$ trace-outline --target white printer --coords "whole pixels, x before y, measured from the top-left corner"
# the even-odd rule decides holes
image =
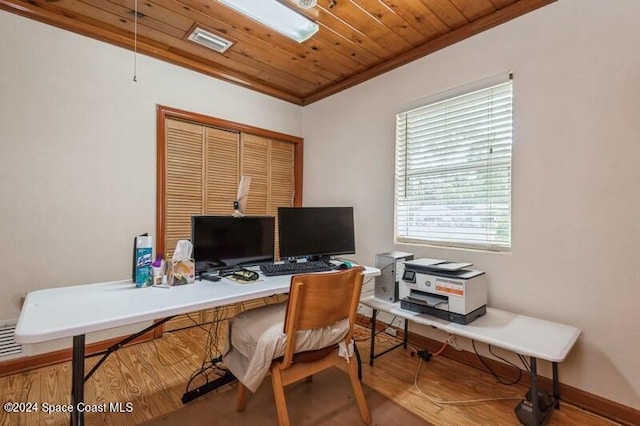
[[[421,258],[405,261],[404,270],[399,286],[402,309],[432,315],[442,319],[461,324],[468,324],[486,313],[487,295],[487,280],[484,272],[467,268],[472,263],[462,263],[436,259]]]

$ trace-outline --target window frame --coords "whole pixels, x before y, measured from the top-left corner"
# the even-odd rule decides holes
[[[513,159],[514,135],[514,98],[513,73],[502,73],[497,75],[439,93],[435,95],[417,100],[403,106],[396,111],[394,158],[394,243],[450,248],[478,250],[492,252],[511,252],[513,244]],[[398,192],[399,188],[398,179],[401,178],[400,174],[398,151],[400,143],[398,121],[401,115],[409,113],[414,110],[500,85],[506,83],[511,83],[511,116],[508,171],[508,227],[509,233],[508,242],[502,243],[487,239],[482,242],[475,242],[450,239],[440,240],[425,238],[416,238],[415,235],[399,236],[399,196]],[[406,167],[403,175],[406,176]],[[405,138],[405,148],[407,143]]]

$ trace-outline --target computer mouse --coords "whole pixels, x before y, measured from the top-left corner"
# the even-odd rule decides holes
[[[351,268],[353,266],[351,262],[344,262],[339,265],[339,269],[341,269],[342,270]]]

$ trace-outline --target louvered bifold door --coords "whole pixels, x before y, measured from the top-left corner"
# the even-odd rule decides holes
[[[165,146],[159,148],[159,158],[163,157],[161,151],[164,147],[164,158],[163,192],[159,197],[160,208],[162,212],[160,238],[164,244],[165,255],[171,259],[178,240],[191,238],[191,216],[204,214],[217,215],[232,215],[233,203],[236,199],[239,181],[243,175],[252,177],[245,213],[249,215],[276,215],[278,206],[293,206],[295,182],[295,143],[269,139],[265,137],[242,133],[237,129],[224,129],[210,125],[185,122],[167,117],[165,121]],[[165,324],[164,330],[173,330],[212,320],[213,312],[209,310],[178,316]],[[276,257],[278,254],[278,241],[276,232]],[[244,303],[242,307],[246,309],[254,305]],[[256,304],[264,304],[261,298]]]
[[[206,166],[205,171],[206,191],[205,214],[231,215],[233,211],[233,203],[236,199],[239,180],[239,133],[213,128],[206,128]]]
[[[293,143],[271,140],[271,147],[270,178],[270,207],[268,214],[276,216],[276,246],[276,258],[279,258],[279,243],[277,223],[277,215],[278,207],[293,207],[295,183],[294,163],[295,147]]]
[[[266,138],[258,136],[242,133],[241,158],[241,176],[251,176],[251,181],[245,214],[250,215],[264,215],[268,213],[269,207],[269,190],[268,192],[270,168],[269,170],[270,158],[270,140]]]
[[[166,144],[165,211],[165,238],[164,245],[167,257],[171,258],[176,246],[177,241],[181,239],[190,239],[191,229],[191,216],[204,213],[203,162],[203,156],[205,128],[199,125],[167,119]]]

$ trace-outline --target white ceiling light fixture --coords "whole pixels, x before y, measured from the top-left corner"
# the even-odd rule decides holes
[[[202,45],[208,48],[216,51],[220,53],[224,53],[233,43],[233,42],[203,29],[198,27],[195,27],[188,37],[188,41],[189,40]]]
[[[306,41],[317,32],[319,28],[318,24],[282,3],[277,0],[218,0],[222,3],[251,18],[300,43]]]

